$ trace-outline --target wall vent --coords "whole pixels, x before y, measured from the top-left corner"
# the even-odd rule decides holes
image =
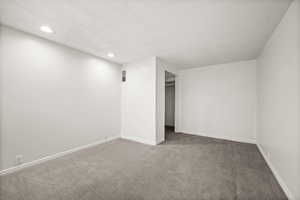
[[[126,70],[122,71],[122,82],[125,82],[126,80],[126,71],[124,71]]]

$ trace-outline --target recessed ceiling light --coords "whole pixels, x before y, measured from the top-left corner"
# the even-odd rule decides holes
[[[110,52],[106,55],[111,58],[115,57],[114,53]]]
[[[54,31],[48,26],[42,25],[44,26],[40,26],[40,30],[43,32],[49,33],[53,33]]]

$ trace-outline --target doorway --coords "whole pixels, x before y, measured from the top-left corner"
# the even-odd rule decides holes
[[[175,125],[175,76],[174,74],[167,71],[165,71],[165,140],[166,140],[173,135],[171,134],[174,133]]]

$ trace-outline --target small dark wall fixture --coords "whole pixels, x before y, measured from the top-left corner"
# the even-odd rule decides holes
[[[124,71],[126,70],[122,71],[122,82],[125,82],[126,80],[126,71]]]

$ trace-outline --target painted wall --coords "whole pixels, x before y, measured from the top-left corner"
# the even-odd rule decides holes
[[[3,170],[3,150],[2,143],[3,145],[2,138],[2,106],[2,95],[3,73],[3,67],[2,68],[1,66],[3,66],[3,52],[3,48],[1,44],[3,43],[2,34],[2,27],[0,24],[0,170],[0,172],[2,168]]]
[[[165,125],[170,126],[174,126],[175,124],[175,86],[168,86],[166,87],[165,88]]]
[[[156,57],[146,59],[128,64],[123,66],[123,70],[126,70],[126,82],[122,82],[122,129],[121,133],[122,137],[144,143],[149,144],[156,144]]]
[[[266,45],[261,55],[258,60],[258,123],[257,140],[265,154],[277,173],[280,177],[281,183],[284,188],[288,189],[288,195],[300,200],[300,130],[299,126],[300,120],[300,10],[299,1],[295,0],[292,4]]]
[[[179,99],[179,107],[180,116],[178,128],[180,132],[202,135],[206,136],[246,142],[255,142],[256,124],[256,61],[248,61],[204,67],[180,71],[178,80],[180,92]]]
[[[5,27],[1,27],[2,34],[0,46],[2,50],[1,55],[1,117],[1,154],[3,163],[1,169],[12,167],[15,162],[15,156],[21,154],[26,162],[84,145],[120,134],[121,76],[121,66],[100,59],[37,37]]]

